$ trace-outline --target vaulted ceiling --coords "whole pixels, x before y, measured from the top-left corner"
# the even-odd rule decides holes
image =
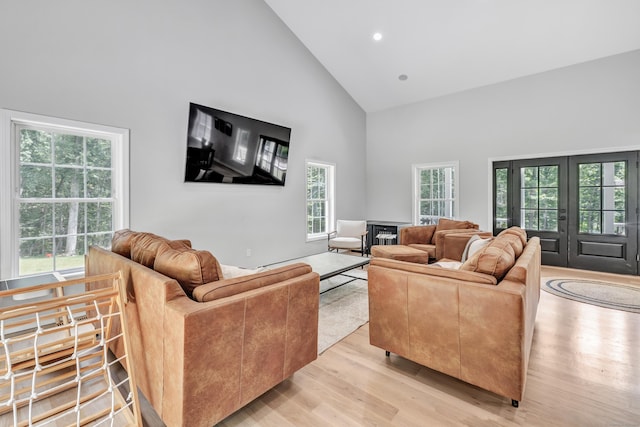
[[[640,0],[264,0],[281,19],[365,111],[372,112],[454,93],[634,50],[640,49]],[[382,37],[378,42],[372,38],[378,32]]]

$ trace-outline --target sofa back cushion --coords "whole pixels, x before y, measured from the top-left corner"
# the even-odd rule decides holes
[[[502,231],[497,237],[502,238],[507,238],[514,250],[517,259],[522,253],[525,246],[527,242],[527,238],[526,231],[516,226],[514,226],[509,228]]]
[[[114,232],[111,244],[111,250],[116,253],[127,258],[131,259],[131,245],[133,240],[138,233],[129,229],[122,229]]]
[[[493,275],[499,282],[504,277],[509,270],[515,263],[516,258],[514,250],[511,243],[508,238],[500,238],[496,237],[467,260],[463,264],[459,270],[478,272]]]
[[[134,261],[139,263],[149,268],[154,268],[154,262],[158,251],[161,246],[165,244],[174,249],[191,249],[191,242],[187,240],[170,240],[152,233],[138,232],[131,240],[131,254],[130,258]]]
[[[188,248],[184,248],[174,249],[166,242],[160,245],[154,260],[153,268],[158,272],[174,279],[178,281],[188,296],[192,298],[194,289],[201,285],[222,279],[222,270],[218,261],[210,252],[203,250],[196,250]]]
[[[415,244],[424,245],[431,245],[432,239],[435,232],[436,226],[434,225],[420,225],[418,226],[414,226],[404,227],[400,229],[400,244],[407,245]],[[434,257],[435,255],[435,248],[434,250]]]
[[[432,244],[436,244],[435,239],[435,235],[438,231],[456,229],[478,229],[479,225],[469,221],[454,220],[446,218],[439,218],[434,234],[432,237],[431,242]]]

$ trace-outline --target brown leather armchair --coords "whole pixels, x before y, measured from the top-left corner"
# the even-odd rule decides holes
[[[445,234],[452,233],[462,233],[469,236],[473,234],[482,233],[483,236],[490,236],[491,232],[482,232],[478,230],[478,224],[469,221],[453,220],[446,218],[440,218],[437,224],[405,227],[400,229],[399,244],[404,245],[427,252],[429,255],[430,260],[438,260],[445,257],[441,244]],[[454,257],[454,247],[452,243],[450,251],[451,259],[461,259]],[[460,256],[464,249],[464,245],[460,251]]]

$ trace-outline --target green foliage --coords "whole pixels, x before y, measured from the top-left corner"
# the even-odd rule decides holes
[[[328,228],[326,223],[327,195],[328,170],[324,167],[309,166],[307,169],[307,234],[315,234],[327,232]]]
[[[41,266],[50,264],[57,269],[68,264],[60,260],[84,254],[88,246],[94,241],[107,248],[113,228],[112,195],[111,144],[110,140],[65,133],[58,133],[41,129],[20,128],[19,135],[20,183],[19,221],[20,227],[20,275],[40,271]],[[38,267],[29,267],[28,259],[39,259]]]

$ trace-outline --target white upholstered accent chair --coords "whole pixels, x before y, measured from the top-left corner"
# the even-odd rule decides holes
[[[366,252],[366,242],[367,226],[365,220],[338,220],[336,226],[336,231],[328,233],[328,251],[335,250],[346,249],[360,252],[363,256]]]

